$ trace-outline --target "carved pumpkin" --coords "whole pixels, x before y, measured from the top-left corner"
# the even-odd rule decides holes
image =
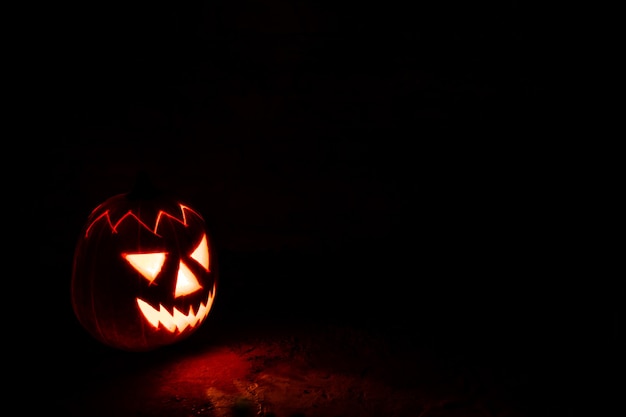
[[[74,312],[81,325],[100,342],[118,349],[133,351],[147,351],[185,339],[197,330],[209,314],[216,294],[217,280],[212,244],[202,216],[191,207],[142,184],[129,193],[113,196],[94,209],[89,216],[75,249],[71,289],[71,298]]]

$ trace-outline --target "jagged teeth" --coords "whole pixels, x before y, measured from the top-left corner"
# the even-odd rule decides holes
[[[211,308],[214,297],[215,289],[209,293],[206,303],[201,303],[197,312],[194,313],[193,308],[190,307],[187,315],[176,308],[173,309],[173,314],[170,314],[162,304],[159,305],[159,311],[144,301],[138,298],[137,303],[143,315],[150,324],[156,328],[161,324],[164,328],[173,333],[177,330],[181,332],[190,326],[194,327],[201,323],[207,316]]]

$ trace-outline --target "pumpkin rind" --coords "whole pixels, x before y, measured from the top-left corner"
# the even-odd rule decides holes
[[[209,314],[217,290],[217,275],[212,243],[201,215],[187,205],[168,197],[161,196],[137,197],[131,193],[112,196],[92,211],[75,248],[71,288],[71,298],[74,312],[81,325],[100,342],[115,348],[132,351],[147,351],[185,339],[197,330]],[[159,269],[141,271],[134,263],[140,254],[159,254],[153,257],[163,262]],[[152,322],[143,315],[142,310],[153,312]],[[177,286],[187,285],[188,291],[177,291]],[[180,283],[181,279],[188,279],[194,283]],[[176,324],[177,319],[182,319],[182,323]]]

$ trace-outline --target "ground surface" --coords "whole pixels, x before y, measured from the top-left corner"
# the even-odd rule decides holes
[[[97,348],[73,364],[61,381],[65,395],[56,395],[50,408],[65,416],[129,416],[308,416],[349,417],[382,416],[391,417],[478,416],[511,417],[524,415],[519,405],[495,384],[491,376],[476,369],[449,366],[427,352],[392,345],[380,336],[349,328],[325,325],[306,325],[298,329],[283,327],[248,330],[245,334],[202,335],[207,341],[147,354],[119,353]]]

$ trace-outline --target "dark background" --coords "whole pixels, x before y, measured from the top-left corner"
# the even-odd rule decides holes
[[[131,189],[137,172],[147,171],[159,187],[177,193],[204,215],[218,247],[222,290],[214,313],[221,319],[320,320],[386,330],[395,337],[431,339],[433,348],[513,372],[522,388],[569,396],[593,377],[614,371],[613,358],[623,329],[618,279],[604,268],[617,251],[606,245],[614,192],[606,184],[614,169],[592,145],[601,129],[597,110],[578,107],[596,92],[587,82],[570,83],[576,78],[561,59],[570,46],[562,43],[554,20],[521,2],[414,4],[395,2],[225,1],[160,4],[52,4],[32,12],[17,38],[28,41],[17,59],[19,99],[14,104],[26,116],[12,142],[21,159],[18,192],[30,226],[23,246],[36,255],[32,276],[47,315],[28,336],[64,345],[57,332],[72,343],[83,338],[68,301],[73,249],[89,211],[108,197]]]

